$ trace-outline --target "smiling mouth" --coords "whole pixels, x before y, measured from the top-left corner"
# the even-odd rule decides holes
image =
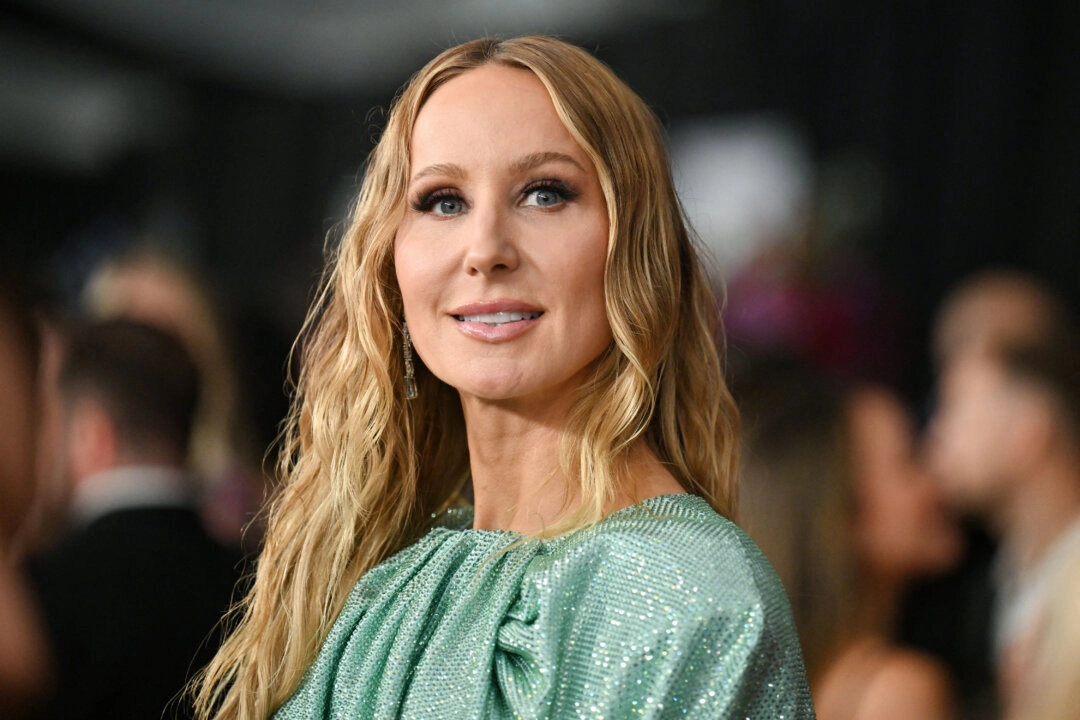
[[[469,315],[454,315],[453,317],[460,322],[476,322],[485,324],[492,327],[496,327],[510,323],[538,319],[543,313],[538,311],[536,312],[503,312]]]

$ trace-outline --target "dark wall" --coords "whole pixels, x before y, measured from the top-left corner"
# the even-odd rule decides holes
[[[909,317],[912,364],[907,380],[913,390],[928,383],[921,347],[931,313],[945,291],[964,274],[987,264],[1011,264],[1040,273],[1075,300],[1080,299],[1080,25],[1071,1],[1033,3],[1020,0],[882,2],[765,0],[726,0],[702,18],[669,21],[604,36],[571,38],[596,51],[642,94],[669,125],[691,116],[774,110],[787,114],[805,129],[819,159],[854,148],[874,158],[884,170],[888,192],[887,214],[864,242],[893,285]],[[348,97],[297,101],[269,87],[251,87],[198,73],[180,62],[100,38],[59,18],[24,8],[0,10],[0,22],[162,77],[182,101],[180,130],[164,142],[130,151],[89,176],[62,172],[0,157],[3,242],[28,264],[43,267],[91,262],[78,250],[88,233],[103,237],[159,228],[175,231],[196,259],[207,264],[223,298],[235,308],[302,303],[318,263],[323,236],[344,213],[346,198],[380,123],[372,108],[387,106],[395,87]]]

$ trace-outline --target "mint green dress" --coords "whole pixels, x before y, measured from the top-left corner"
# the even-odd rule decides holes
[[[275,714],[277,720],[325,718],[527,718],[711,718],[793,720],[814,718],[804,668],[787,599],[773,570],[752,541],[702,499],[692,495],[666,495],[617,511],[594,526],[549,540],[526,539],[514,532],[471,529],[472,510],[454,510],[440,517],[429,533],[361,577],[297,690]]]

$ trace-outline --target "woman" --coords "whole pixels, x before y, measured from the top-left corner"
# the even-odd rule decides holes
[[[444,52],[419,72],[399,96],[371,160],[350,225],[309,321],[295,403],[282,456],[284,486],[272,509],[264,553],[239,626],[206,673],[199,700],[202,716],[227,718],[397,717],[741,717],[812,717],[796,636],[779,583],[753,545],[722,516],[732,511],[737,455],[737,413],[723,382],[714,339],[713,300],[681,218],[657,123],[644,104],[603,65],[578,48],[545,37],[474,41]],[[457,507],[467,481],[475,498],[472,509]]]
[[[929,656],[897,644],[894,638],[904,589],[916,578],[945,570],[958,560],[962,546],[959,531],[946,514],[932,480],[918,461],[912,422],[899,399],[884,387],[868,385],[842,391],[797,363],[763,360],[736,384],[746,419],[746,467],[743,509],[744,526],[774,564],[790,595],[818,715],[824,720],[872,720],[876,718],[913,717],[929,720],[953,717],[952,693],[946,670]]]

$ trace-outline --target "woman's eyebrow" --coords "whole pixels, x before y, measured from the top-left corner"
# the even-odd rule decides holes
[[[579,161],[567,154],[555,151],[543,151],[526,155],[514,161],[509,167],[514,174],[522,174],[547,163],[556,162],[569,163],[584,172],[586,170]],[[426,167],[416,172],[410,179],[410,184],[426,177],[435,175],[455,179],[463,179],[467,177],[467,173],[463,167],[453,163],[438,163]]]
[[[464,179],[467,175],[464,169],[458,165],[451,163],[439,163],[423,168],[413,175],[410,181],[412,183],[425,177],[436,175],[458,179]]]
[[[555,151],[544,151],[542,152],[532,153],[517,160],[511,165],[511,170],[515,173],[523,173],[550,162],[562,162],[571,164],[584,172],[585,169],[578,160],[567,154]]]

